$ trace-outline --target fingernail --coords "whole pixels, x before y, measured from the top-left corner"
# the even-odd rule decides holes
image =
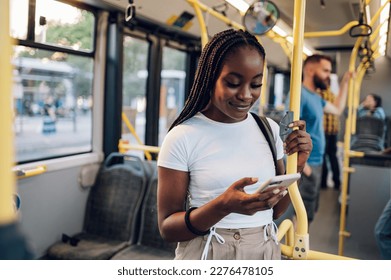
[[[281,191],[279,189],[275,189],[274,191],[273,189],[273,194],[277,194]]]
[[[289,192],[286,190],[284,190],[281,194],[282,198],[283,197]]]
[[[292,126],[293,128],[293,123],[291,123],[287,126],[291,128]]]
[[[254,183],[258,181],[258,178],[257,177],[252,177],[251,179],[253,183],[254,181]]]

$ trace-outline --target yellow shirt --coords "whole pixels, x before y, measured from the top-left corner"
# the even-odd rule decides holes
[[[339,128],[339,120],[337,115],[326,113],[325,112],[323,118],[323,122],[324,130],[326,135],[334,135],[338,134]],[[331,89],[328,89],[321,92],[321,94],[322,98],[327,101],[333,103],[335,99],[335,95],[329,90]]]

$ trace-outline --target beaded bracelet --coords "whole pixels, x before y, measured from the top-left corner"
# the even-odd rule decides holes
[[[189,231],[196,235],[201,236],[203,236],[209,234],[210,230],[209,228],[207,231],[201,231],[197,229],[194,227],[193,226],[190,221],[190,213],[194,210],[198,208],[199,207],[192,207],[188,209],[185,214],[185,223]]]

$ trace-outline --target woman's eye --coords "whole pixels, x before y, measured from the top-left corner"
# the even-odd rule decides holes
[[[260,84],[254,84],[250,86],[253,88],[258,88],[262,87],[263,84],[262,83]]]
[[[227,82],[229,81],[226,82],[228,87],[233,88],[239,87],[241,85],[238,83]]]

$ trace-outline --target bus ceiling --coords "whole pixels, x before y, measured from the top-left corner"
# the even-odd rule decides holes
[[[364,26],[371,18],[387,0],[351,0],[347,1],[333,0],[325,0],[321,1],[306,1],[305,33],[332,31],[337,32],[331,36],[306,36],[305,45],[310,51],[321,50],[327,50],[331,52],[350,49],[354,46],[356,38],[349,36],[349,33],[357,34],[357,28],[350,32],[348,26]],[[101,2],[123,12],[130,14],[135,18],[142,16],[149,18],[195,36],[200,36],[200,26],[191,3],[198,2],[211,10],[220,13],[236,23],[243,24],[243,17],[254,1],[250,0],[214,0],[206,1],[184,0],[160,0],[158,9],[155,1],[151,0],[107,0],[91,2]],[[273,31],[289,37],[292,33],[294,1],[274,0],[275,7],[279,17]],[[273,57],[269,56],[268,59],[276,59],[270,64],[281,65],[288,64],[288,60],[284,57],[284,52],[275,47],[275,42],[266,34],[259,36],[266,50],[273,50]],[[203,12],[209,36],[215,33],[233,26]],[[387,48],[386,56],[391,57],[391,49]],[[376,27],[382,19],[380,19],[372,28]],[[259,1],[263,3],[269,3],[272,1]],[[384,36],[390,37],[390,32]],[[391,40],[387,39],[388,46]],[[389,15],[389,10],[384,14]],[[277,60],[283,56],[283,60]],[[343,32],[338,33],[341,29]],[[343,30],[345,26],[347,30]]]

